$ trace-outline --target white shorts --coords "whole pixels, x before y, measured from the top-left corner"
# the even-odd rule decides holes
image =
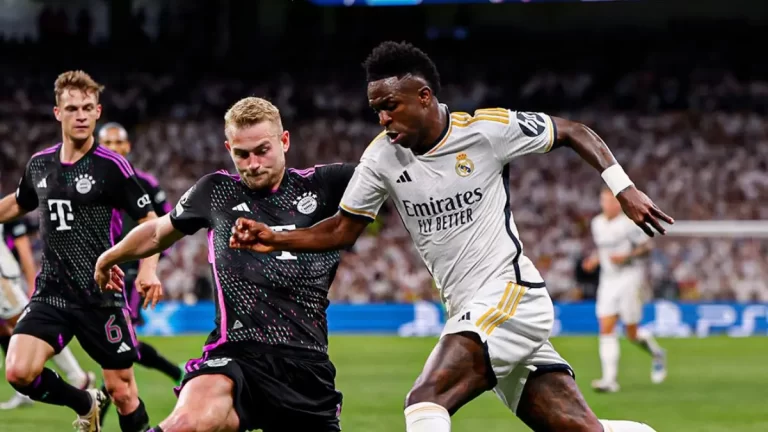
[[[554,367],[571,372],[570,366],[557,352],[548,340],[554,323],[554,308],[546,288],[526,288],[509,281],[495,281],[479,291],[470,303],[464,305],[460,312],[447,320],[442,336],[463,332],[471,332],[477,334],[486,345],[497,384],[493,391],[509,409],[515,412],[529,374],[540,368]]]
[[[596,314],[598,318],[614,316],[618,316],[624,324],[636,324],[641,321],[643,304],[642,295],[642,289],[644,282],[644,277],[635,275],[606,279],[601,279],[597,292],[596,310]]]
[[[0,319],[10,319],[20,314],[29,301],[22,287],[20,278],[11,278],[11,279],[0,277]]]

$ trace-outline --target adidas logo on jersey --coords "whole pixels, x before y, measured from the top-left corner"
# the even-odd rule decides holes
[[[47,178],[43,178],[36,186],[38,188],[42,189],[47,188]]]
[[[246,203],[242,203],[232,208],[232,210],[237,211],[250,212],[250,209]]]
[[[242,323],[238,320],[236,320],[232,328],[234,330],[239,329],[243,327]]]
[[[117,351],[118,354],[127,352],[131,350],[131,347],[127,344],[124,342],[123,341]]]
[[[468,321],[471,320],[470,316],[470,312],[468,311],[463,316],[462,315],[458,321],[460,322],[464,321]]]
[[[401,183],[412,182],[412,180],[410,176],[407,171],[403,171],[403,172],[396,182],[397,183]]]

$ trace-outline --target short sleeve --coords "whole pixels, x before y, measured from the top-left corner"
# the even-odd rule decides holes
[[[34,210],[38,205],[38,199],[34,185],[33,180],[29,171],[29,164],[28,164],[16,190],[15,194],[18,205],[24,210],[28,212]]]
[[[508,111],[509,121],[501,123],[500,127],[489,137],[495,154],[500,161],[505,164],[517,157],[532,153],[545,153],[552,149],[556,139],[557,133],[555,123],[549,115],[536,112]]]
[[[4,225],[4,231],[8,234],[14,239],[22,237],[28,234],[29,232],[26,221],[22,218],[14,221],[9,222]]]
[[[209,215],[210,217],[210,192],[209,177],[207,176],[200,180],[188,190],[183,195],[170,214],[170,220],[175,229],[187,235],[191,235],[203,228],[210,228]]]
[[[155,213],[159,216],[163,216],[171,211],[171,207],[167,200],[166,194],[159,184],[158,180],[153,176],[144,172],[136,171],[137,176],[142,180],[142,185],[152,201],[152,203]]]
[[[117,174],[118,189],[116,207],[125,211],[131,218],[137,222],[147,217],[149,213],[154,211],[149,195],[140,184],[138,179],[134,173],[130,173],[130,175]]]
[[[333,208],[334,213],[338,207],[342,197],[355,172],[356,164],[344,163],[338,163],[336,164],[324,165],[315,167],[315,175],[320,186],[328,198],[329,206]]]
[[[339,206],[340,210],[350,215],[367,219],[371,221],[375,219],[381,207],[388,197],[388,192],[382,178],[376,169],[376,165],[374,161],[364,155],[360,163],[356,168],[342,197]]]

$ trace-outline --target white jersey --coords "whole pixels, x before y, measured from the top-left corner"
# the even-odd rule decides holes
[[[5,242],[4,232],[4,228],[2,224],[0,224],[0,277],[8,279],[20,277],[21,271],[18,263]]]
[[[340,209],[354,215],[375,218],[382,204],[391,196],[416,248],[434,278],[450,316],[458,313],[463,305],[472,299],[477,291],[492,281],[505,280],[529,287],[544,287],[543,279],[531,261],[523,253],[523,247],[510,209],[509,164],[512,159],[530,153],[544,153],[551,149],[556,136],[555,126],[548,114],[517,112],[499,108],[478,110],[472,115],[465,113],[452,113],[443,135],[428,153],[418,156],[398,145],[393,145],[386,133],[379,134],[365,151],[341,201]]]
[[[591,223],[592,235],[597,248],[600,266],[600,280],[613,279],[626,276],[643,276],[645,269],[645,263],[643,258],[634,258],[621,265],[614,264],[609,257],[618,254],[626,254],[630,252],[636,247],[650,240],[646,234],[630,219],[623,212],[610,220],[602,214],[594,217]]]

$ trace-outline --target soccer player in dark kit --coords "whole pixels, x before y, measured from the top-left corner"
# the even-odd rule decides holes
[[[226,146],[240,175],[233,176],[224,171],[206,175],[187,191],[170,214],[138,227],[99,259],[94,276],[101,287],[109,288],[109,268],[114,265],[160,252],[183,237],[204,229],[208,231],[209,260],[217,290],[217,325],[208,338],[202,358],[188,361],[177,404],[172,414],[152,430],[158,432],[242,431],[260,429],[266,432],[299,431],[328,432],[340,430],[341,393],[335,389],[335,369],[327,354],[327,295],[340,260],[340,252],[295,255],[288,253],[261,254],[231,248],[229,242],[233,225],[239,217],[252,218],[279,230],[290,230],[309,226],[335,214],[342,194],[354,172],[355,165],[337,164],[299,170],[285,169],[285,153],[290,147],[289,133],[283,129],[278,109],[264,99],[250,97],[236,102],[225,115]]]
[[[158,370],[172,379],[175,383],[179,384],[183,375],[183,370],[178,366],[163,356],[151,345],[140,340],[138,344],[139,359],[137,363],[147,368]],[[124,284],[126,288],[125,293],[132,322],[134,326],[142,325],[144,321],[142,315],[141,298],[138,288],[135,283],[139,268],[139,261],[125,263],[120,266],[125,275]],[[102,126],[98,134],[99,144],[127,158],[132,151],[132,146],[125,128],[120,123],[110,122]],[[171,212],[171,206],[167,201],[165,192],[159,185],[158,180],[150,174],[139,170],[135,170],[137,180],[150,197],[154,210],[158,217]],[[120,240],[138,224],[127,212],[121,211],[121,223],[114,225],[115,243]],[[102,426],[108,410],[105,406],[101,412],[101,420]]]
[[[6,378],[15,389],[36,401],[69,407],[79,414],[74,423],[76,430],[84,432],[100,432],[99,412],[106,395],[95,389],[81,390],[65,382],[53,371],[44,367],[45,362],[64,348],[74,336],[83,348],[102,368],[108,391],[120,414],[120,429],[125,432],[144,432],[149,426],[148,415],[138,395],[132,365],[137,358],[136,340],[122,293],[102,292],[93,280],[92,274],[97,258],[114,243],[110,229],[123,209],[141,223],[156,218],[148,196],[138,183],[133,167],[123,157],[96,144],[93,132],[101,111],[99,96],[103,88],[83,71],[70,71],[60,75],[55,83],[55,116],[62,126],[62,143],[36,153],[28,163],[15,195],[7,196],[0,201],[0,224],[16,219],[33,210],[39,210],[41,236],[44,242],[41,270],[35,281],[36,291],[15,327],[6,360]],[[157,255],[143,261],[137,280],[140,287],[149,297],[156,298],[162,293],[156,274]],[[115,285],[122,285],[122,270],[116,268],[107,270]]]

